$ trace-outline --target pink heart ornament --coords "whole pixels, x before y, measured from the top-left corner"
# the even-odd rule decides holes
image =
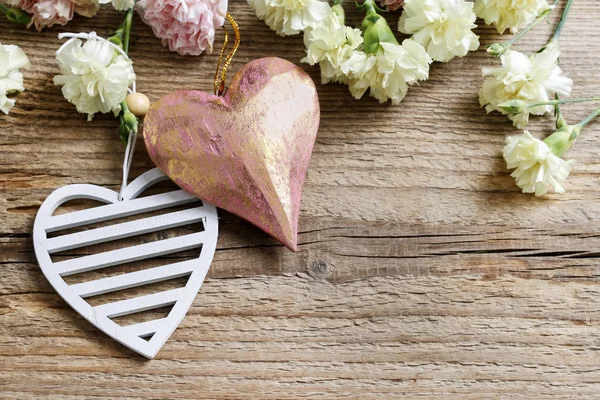
[[[252,223],[274,237],[294,252],[297,248],[298,217],[303,184],[319,126],[320,112],[318,96],[314,83],[304,71],[288,61],[274,57],[255,60],[245,65],[233,78],[227,93],[222,97],[201,91],[185,90],[171,93],[152,105],[144,120],[144,139],[150,157],[163,172],[183,189]]]

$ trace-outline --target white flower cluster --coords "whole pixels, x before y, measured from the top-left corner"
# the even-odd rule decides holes
[[[500,57],[501,65],[482,69],[482,74],[486,78],[479,92],[480,105],[489,113],[496,111],[508,116],[516,128],[523,129],[528,125],[530,115],[543,115],[555,111],[560,103],[569,101],[560,99],[570,95],[574,81],[564,75],[559,65],[560,50],[558,40],[572,0],[567,5],[553,37],[541,50],[531,55],[527,55],[510,49],[514,42],[544,19],[553,7],[545,0],[475,0],[474,12],[488,24],[495,24],[499,33],[509,30],[513,33],[524,29],[522,33],[504,44],[498,43],[488,46],[488,53]],[[532,193],[540,197],[549,192],[564,193],[563,183],[569,175],[573,161],[562,158],[576,140],[582,128],[589,121],[585,120],[575,125],[568,125],[558,107],[556,110],[556,131],[544,140],[537,139],[526,130],[520,135],[507,137],[503,155],[508,169],[513,170],[511,174],[519,188],[525,193]]]
[[[68,42],[57,52],[56,57],[59,63],[61,74],[54,77],[54,84],[62,86],[62,93],[67,100],[76,106],[78,112],[88,114],[88,120],[92,119],[94,114],[98,112],[105,113],[112,111],[117,117],[121,109],[121,104],[127,95],[129,86],[134,82],[136,77],[130,59],[115,50],[114,45],[104,39],[91,37],[83,43],[81,39],[72,39]]]
[[[433,60],[446,62],[457,56],[463,56],[479,47],[478,37],[472,32],[476,16],[473,11],[473,3],[462,0],[405,0],[404,12],[399,22],[399,30],[413,36],[399,44],[384,19],[377,14],[372,0],[364,1],[367,15],[360,30],[345,25],[343,9],[339,3],[329,6],[326,2],[318,0],[248,0],[259,18],[264,20],[274,30],[281,35],[290,35],[303,31],[307,56],[301,61],[320,66],[322,83],[335,82],[348,84],[351,92],[358,99],[368,92],[382,103],[389,100],[396,105],[405,97],[409,86],[428,78],[430,65]]]
[[[408,86],[428,77],[429,65],[432,61],[447,62],[456,57],[463,57],[479,48],[479,38],[474,32],[476,18],[480,17],[488,24],[495,24],[499,32],[508,30],[515,32],[526,27],[551,8],[547,0],[475,0],[475,2],[463,0],[378,0],[391,11],[403,7],[398,24],[399,32],[412,36],[400,45],[385,22],[379,23],[373,0],[364,0],[362,5],[368,12],[360,30],[346,26],[341,1],[335,1],[332,7],[323,0],[248,0],[256,15],[282,36],[303,32],[307,56],[301,61],[320,66],[322,83],[335,82],[348,84],[353,95],[358,99],[367,91],[382,102],[390,99],[396,104],[405,96]],[[517,52],[507,53],[503,58],[504,70],[488,70],[485,74],[491,76],[481,94],[482,102],[490,112],[506,99],[515,97],[508,93],[503,93],[504,89],[520,93],[516,98],[543,100],[554,93],[565,94],[569,91],[570,81],[560,75],[560,68],[548,61],[559,49],[528,58]],[[519,127],[527,121],[528,112],[512,118]],[[518,65],[524,74],[511,76],[510,69]],[[530,111],[534,114],[547,112],[549,107],[541,107]],[[504,83],[494,85],[493,79]]]
[[[361,98],[368,89],[371,95],[382,102],[392,99],[392,104],[398,104],[405,96],[409,86],[420,80],[427,79],[431,60],[423,47],[412,40],[405,40],[402,45],[388,42],[380,42],[377,52],[369,55],[360,49],[363,42],[360,30],[345,26],[336,12],[330,12],[325,22],[314,29],[306,29],[304,38],[307,49],[307,56],[302,61],[307,62],[312,65],[319,64],[321,68],[322,83],[333,81],[348,84],[351,92],[356,99]]]
[[[555,95],[568,96],[572,90],[573,81],[569,78],[562,75],[561,68],[557,65],[560,54],[558,43],[553,41],[549,43],[543,51],[528,56],[517,51],[507,50],[501,57],[502,66],[483,68],[483,75],[487,77],[479,93],[480,103],[488,113],[495,110],[508,115],[516,127],[522,129],[528,124],[530,114],[541,115],[552,112],[553,106],[547,105],[534,107],[517,114],[510,114],[499,106],[510,100],[521,100],[530,105],[547,102],[553,99]]]
[[[15,104],[15,100],[7,96],[15,92],[19,92],[24,90],[23,81],[23,75],[19,70],[30,66],[29,59],[21,49],[14,45],[2,45],[0,42],[0,111],[7,115]]]

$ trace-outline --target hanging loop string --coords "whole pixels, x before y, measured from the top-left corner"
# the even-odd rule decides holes
[[[224,82],[221,82],[220,76],[221,68],[221,63],[223,59],[229,39],[229,34],[225,26],[223,26],[224,34],[224,41],[220,51],[219,59],[217,67],[214,78],[214,91],[215,95],[219,95],[220,89],[222,84],[224,87]]]
[[[118,198],[119,201],[123,201],[124,195],[125,190],[127,186],[129,172],[132,164],[133,156],[135,149],[135,145],[137,137],[137,132],[131,131],[128,137],[122,169],[123,170],[122,177],[122,182]]]
[[[225,34],[224,42],[220,54],[214,80],[214,93],[220,97],[225,91],[225,85],[227,69],[230,65],[231,61],[238,49],[240,44],[240,37],[239,27],[237,23],[229,13],[226,13],[226,16],[231,25],[235,35],[235,41],[233,47],[224,60],[224,55],[229,42],[229,34],[224,24],[223,27]]]
[[[131,167],[137,136],[136,132],[131,131],[128,137],[122,169],[123,170],[121,188],[117,199],[122,202],[124,193],[127,186],[129,172]],[[99,36],[94,32],[90,32],[88,33],[59,33],[58,37],[59,39],[68,38],[70,39],[66,42],[57,50],[56,55],[58,55],[72,42],[77,39],[90,40],[99,40],[108,43],[116,51],[121,55],[129,59],[128,54],[120,47],[110,41]],[[134,79],[131,88],[127,88],[129,93],[136,93],[136,83]]]

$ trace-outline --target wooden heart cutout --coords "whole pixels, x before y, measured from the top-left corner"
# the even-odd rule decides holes
[[[149,155],[158,167],[183,189],[247,220],[273,236],[290,249],[296,252],[297,244],[298,218],[301,194],[306,172],[318,130],[320,113],[318,97],[314,83],[306,73],[294,64],[279,58],[262,58],[246,64],[233,78],[227,93],[221,97],[201,91],[184,90],[171,93],[152,105],[144,120],[144,138]]]
[[[155,168],[143,174],[126,187],[122,202],[118,199],[119,194],[109,189],[87,184],[69,185],[55,190],[42,204],[36,216],[33,234],[35,253],[39,264],[46,278],[66,302],[89,322],[120,343],[149,358],[153,358],[183,319],[200,288],[211,264],[216,247],[218,232],[218,219],[215,207],[182,190],[174,191],[137,198],[141,193],[156,183],[168,179],[159,169]],[[51,255],[64,251],[165,230],[202,221],[203,231],[60,261],[52,262]],[[78,274],[156,257],[190,249],[201,249],[198,258],[70,285],[65,282],[64,276]],[[177,288],[95,306],[91,306],[85,299],[89,297],[160,282],[189,275],[184,287]],[[167,317],[126,326],[115,323],[111,318],[173,305]],[[64,214],[53,215],[54,211],[65,202],[75,199],[93,199],[107,204],[87,209]],[[139,215],[139,219],[130,218],[125,222],[116,222],[110,225],[49,237],[58,232],[106,221]],[[141,214],[161,210],[163,214],[147,217]],[[176,212],[167,209],[184,205],[191,207]]]

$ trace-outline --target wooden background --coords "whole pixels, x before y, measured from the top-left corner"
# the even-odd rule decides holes
[[[566,185],[567,194],[536,198],[519,193],[500,155],[506,135],[518,133],[504,116],[486,114],[479,108],[476,94],[482,82],[480,67],[497,63],[482,50],[447,64],[434,64],[429,81],[413,88],[401,106],[380,105],[372,99],[354,100],[342,85],[318,86],[322,107],[322,124],[307,177],[302,203],[299,252],[293,255],[257,229],[222,211],[218,249],[208,278],[184,321],[155,359],[150,362],[109,339],[68,308],[48,284],[35,262],[31,241],[32,221],[41,202],[54,189],[70,183],[91,183],[117,189],[124,147],[117,137],[117,121],[110,116],[97,117],[90,123],[64,100],[51,78],[58,70],[52,54],[59,46],[58,31],[94,31],[106,36],[119,24],[121,16],[107,6],[95,19],[76,18],[68,27],[47,29],[41,34],[0,21],[0,42],[22,45],[34,66],[24,74],[26,89],[10,116],[0,116],[0,394],[1,399],[250,399],[328,399],[457,398],[592,399],[600,393],[600,255],[599,124],[589,126],[568,156],[578,160]],[[154,101],[172,90],[187,88],[210,90],[217,54],[187,58],[168,52],[136,16],[131,53],[138,76],[138,88]],[[600,95],[600,11],[595,0],[578,0],[563,34],[561,65],[575,81],[573,97]],[[303,54],[302,37],[281,38],[256,19],[245,2],[236,1],[229,8],[240,24],[243,42],[231,70],[261,56],[281,56],[297,63]],[[516,46],[520,50],[534,52],[546,41],[553,26],[544,24]],[[569,121],[575,123],[596,106],[589,104],[564,107]],[[139,145],[133,169],[134,177],[153,166]],[[529,128],[540,137],[551,132],[551,118],[537,118]],[[485,46],[501,39],[491,28],[477,29]],[[348,2],[350,20],[358,25],[361,14]],[[304,65],[305,70],[318,80],[318,69]],[[388,16],[395,27],[398,13]]]

